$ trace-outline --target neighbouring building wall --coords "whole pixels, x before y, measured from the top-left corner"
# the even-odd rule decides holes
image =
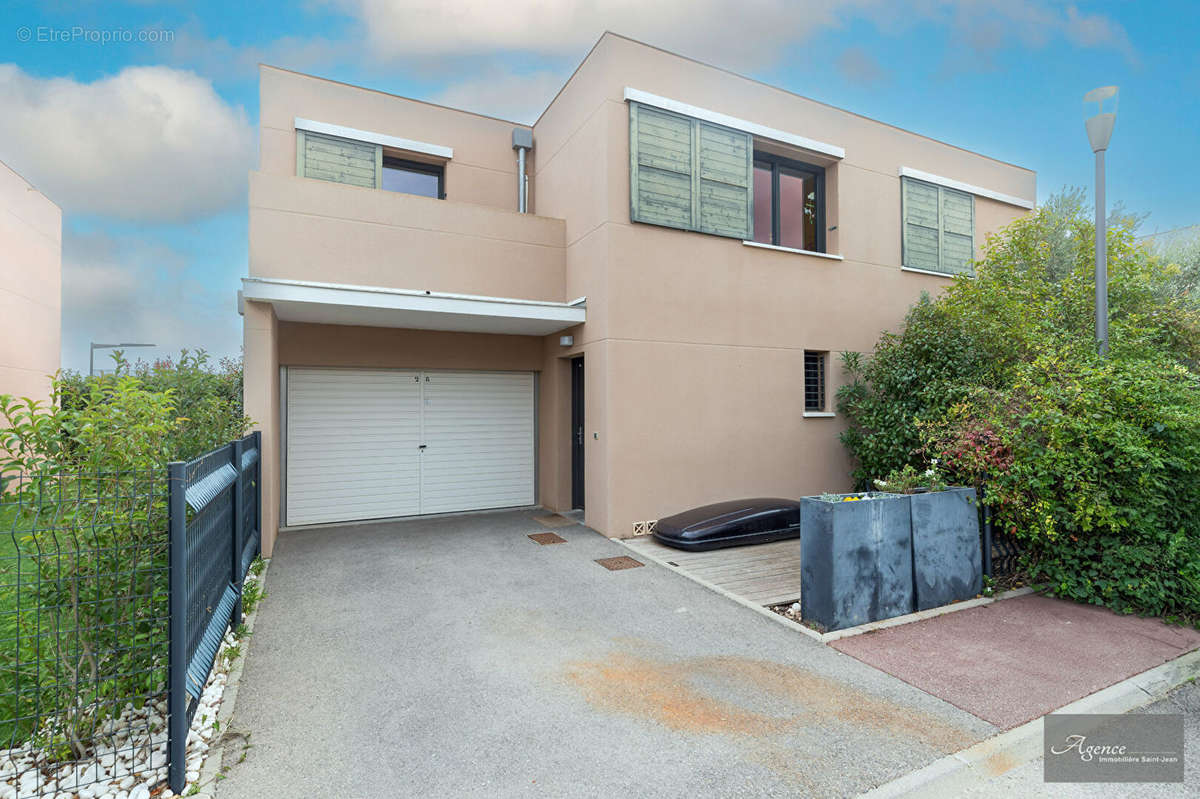
[[[650,520],[700,504],[749,495],[795,496],[849,488],[850,461],[840,444],[841,419],[803,415],[804,350],[828,352],[828,403],[843,380],[836,353],[846,350],[870,351],[882,330],[895,329],[924,290],[935,294],[949,284],[949,279],[901,269],[901,166],[1033,201],[1036,188],[1032,172],[843,111],[611,34],[604,36],[533,130],[538,150],[537,213],[567,219],[567,294],[588,296],[588,323],[576,330],[576,348],[551,355],[585,354],[587,378],[587,523],[609,535],[630,536],[634,521]],[[844,148],[846,157],[826,164],[826,251],[842,260],[746,246],[739,240],[630,222],[630,125],[626,86]],[[1027,212],[1022,207],[975,197],[975,254],[988,234]]]
[[[61,335],[61,210],[17,173],[0,162],[0,393],[49,400],[50,376],[60,368]]]

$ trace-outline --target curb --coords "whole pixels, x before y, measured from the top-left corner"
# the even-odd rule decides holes
[[[661,558],[637,549],[625,543],[625,539],[610,538],[615,542],[639,557],[649,560],[737,603],[788,627],[796,630],[821,643],[827,643],[844,638],[936,617],[958,611],[987,605],[1000,600],[1009,599],[1033,593],[1034,589],[1030,587],[1017,588],[991,597],[979,597],[892,618],[867,623],[854,627],[822,633],[779,614],[766,607],[756,604],[715,584],[671,564]]]
[[[1043,753],[1043,716],[929,764],[923,768],[861,794],[862,799],[889,799],[893,797],[953,797],[1040,757]],[[1175,688],[1200,674],[1200,650],[1194,650],[1055,710],[1053,713],[1084,714],[1122,714],[1158,700]]]
[[[234,712],[239,684],[249,649],[258,613],[261,609],[261,601],[254,611],[244,616],[243,625],[246,629],[246,646],[227,672],[226,681],[216,719],[221,732],[210,745],[209,754],[202,763],[199,778],[194,784],[197,793],[184,795],[202,799],[214,795],[223,771],[223,763],[226,749],[224,738],[231,733],[230,722]],[[263,558],[264,567],[256,579],[265,595],[266,578],[270,567],[270,559]],[[193,790],[191,785],[188,790]]]

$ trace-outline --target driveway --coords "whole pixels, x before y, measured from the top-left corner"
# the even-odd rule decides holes
[[[997,728],[882,672],[775,623],[655,564],[608,572],[593,560],[631,553],[582,525],[556,528],[567,543],[540,546],[525,536],[548,531],[533,519],[539,513],[519,511],[287,532],[278,541],[237,699],[231,732],[250,734],[244,760],[238,736],[230,736],[218,799],[278,797],[519,796],[846,796],[870,788],[993,734]]]

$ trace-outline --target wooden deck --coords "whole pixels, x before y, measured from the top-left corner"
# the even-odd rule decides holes
[[[668,547],[655,541],[651,535],[625,540],[624,544],[650,559],[663,563],[690,578],[715,585],[754,603],[766,606],[798,601],[800,595],[800,539],[794,539],[764,544],[735,547],[702,552],[689,552]]]

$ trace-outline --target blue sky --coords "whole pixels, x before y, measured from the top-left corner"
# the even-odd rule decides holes
[[[1076,2],[1033,0],[710,0],[702,5],[684,0],[594,0],[578,4],[545,0],[409,0],[303,0],[299,3],[67,2],[7,2],[0,31],[0,156],[64,209],[63,366],[86,369],[89,339],[157,342],[156,356],[202,346],[215,355],[238,355],[242,330],[234,299],[247,259],[246,174],[256,159],[258,61],[521,121],[532,121],[604,29],[613,30],[856,112],[1037,170],[1040,200],[1065,186],[1090,187],[1093,167],[1083,128],[1082,94],[1098,85],[1121,86],[1118,122],[1108,157],[1110,201],[1147,215],[1144,233],[1200,223],[1200,47],[1200,5],[1192,0]]]

